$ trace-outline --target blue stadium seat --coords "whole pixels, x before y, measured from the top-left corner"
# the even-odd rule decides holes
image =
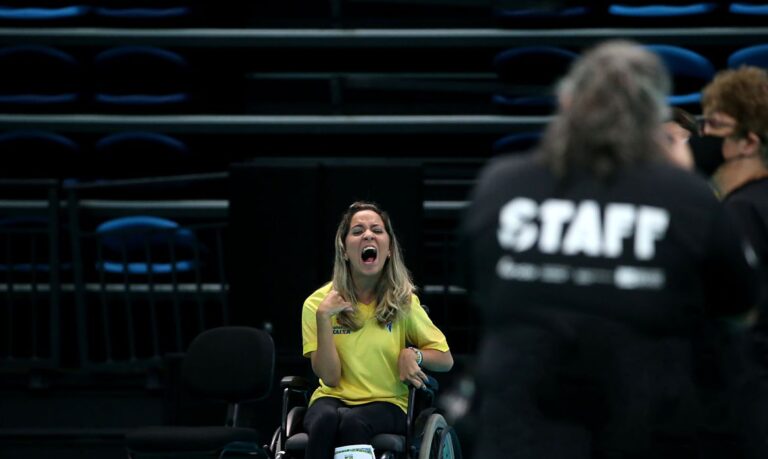
[[[542,136],[542,132],[537,131],[535,132],[523,132],[510,134],[499,139],[493,144],[492,148],[493,154],[501,154],[522,153],[527,152],[537,146],[540,141]]]
[[[80,99],[80,86],[82,78],[82,69],[78,61],[71,55],[53,47],[38,45],[12,45],[0,48],[0,66],[3,70],[0,74],[0,107],[11,112],[71,110]]]
[[[567,4],[557,8],[553,7],[547,8],[543,6],[507,7],[502,6],[493,8],[493,14],[502,26],[519,28],[534,27],[545,27],[549,28],[562,27],[584,27],[594,25],[597,12],[595,6],[585,2],[581,4]]]
[[[98,173],[101,178],[114,178],[164,176],[179,175],[190,172],[192,168],[190,151],[187,145],[179,139],[161,133],[142,131],[130,131],[111,134],[106,136],[97,141],[95,148],[96,157],[94,163],[98,165]]]
[[[609,14],[616,16],[643,18],[656,18],[685,17],[710,14],[716,10],[717,6],[716,2],[702,2],[698,3],[682,4],[677,5],[673,4],[657,4],[655,3],[644,5],[611,4],[608,8]]]
[[[101,2],[93,8],[93,13],[99,24],[123,26],[155,25],[170,26],[180,26],[187,25],[194,12],[194,0],[112,0]]]
[[[77,175],[82,164],[81,149],[77,143],[67,137],[52,132],[36,130],[19,130],[0,133],[0,153],[4,160],[4,165],[0,170],[0,176],[7,178],[48,178],[63,179],[73,177]]]
[[[89,14],[90,7],[81,3],[86,2],[76,2],[72,4],[68,4],[60,2],[21,1],[0,1],[0,24],[25,26],[36,25],[47,25],[64,24],[71,25],[81,21]]]
[[[494,94],[492,100],[494,104],[500,107],[505,111],[517,114],[549,114],[556,108],[556,98],[554,94],[554,86],[559,79],[566,74],[570,66],[579,54],[563,48],[548,46],[527,46],[509,49],[498,54],[494,60],[494,67],[501,83],[505,86],[503,90]]]
[[[618,2],[608,4],[607,11],[609,22],[622,26],[689,26],[722,24],[722,18],[719,14],[721,7],[718,2],[700,1],[677,1],[671,0],[645,1],[619,0]]]
[[[756,66],[768,69],[768,44],[763,44],[759,45],[751,46],[737,50],[728,57],[727,66],[734,69],[744,65]]]
[[[197,263],[194,252],[200,250],[197,239],[193,232],[168,219],[152,216],[138,215],[111,219],[99,225],[96,230],[102,252],[97,264],[97,270],[107,273],[135,275],[166,275],[193,271]]]
[[[103,109],[111,108],[124,111],[142,111],[164,109],[179,110],[191,101],[191,68],[184,57],[172,51],[150,46],[122,46],[103,51],[95,56],[94,61],[96,90],[94,96],[95,102]]]
[[[729,5],[729,12],[732,14],[742,16],[754,16],[763,17],[768,16],[768,3],[756,2],[734,2]]]
[[[226,216],[223,212],[202,210],[182,191],[170,200],[155,192],[161,188],[182,185],[193,179],[181,178],[172,180],[140,179],[88,182],[66,186],[70,242],[72,253],[78,332],[83,338],[80,348],[80,365],[83,369],[111,374],[145,375],[147,387],[158,388],[158,370],[164,366],[163,355],[184,352],[190,339],[203,330],[227,322],[229,317],[224,252]],[[213,180],[218,182],[227,180],[217,175]]]
[[[664,44],[653,44],[646,47],[659,55],[671,75],[673,82],[673,92],[668,98],[668,104],[683,108],[698,109],[701,95],[700,91],[715,75],[716,69],[710,60],[704,56],[686,48]]]

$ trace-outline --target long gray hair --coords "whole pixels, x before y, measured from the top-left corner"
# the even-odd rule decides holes
[[[541,157],[559,177],[565,177],[576,171],[584,171],[601,178],[610,178],[622,166],[662,157],[664,150],[660,125],[668,116],[669,108],[665,100],[671,85],[669,74],[658,57],[638,44],[624,40],[611,40],[586,52],[573,65],[569,73],[559,84],[558,95],[560,102],[559,112],[546,131],[540,147]]]
[[[348,260],[345,259],[345,240],[350,228],[352,217],[358,212],[365,210],[373,211],[381,217],[386,231],[390,239],[390,256],[386,262],[381,276],[376,287],[376,300],[375,315],[378,323],[383,326],[389,322],[395,321],[399,317],[410,310],[411,296],[415,290],[410,274],[404,263],[402,252],[391,223],[389,215],[376,204],[371,202],[359,201],[352,204],[344,213],[338,226],[335,238],[335,253],[332,283],[334,288],[341,296],[354,305],[358,304]],[[342,312],[337,315],[337,322],[346,327],[353,330],[359,329],[362,325],[355,316],[355,312]]]

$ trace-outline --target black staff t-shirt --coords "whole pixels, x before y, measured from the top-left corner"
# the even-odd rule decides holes
[[[755,302],[755,275],[744,257],[744,245],[719,202],[703,179],[670,165],[649,162],[620,170],[612,179],[600,180],[586,173],[572,173],[566,181],[556,178],[544,164],[531,156],[502,158],[489,164],[481,174],[464,217],[460,235],[461,266],[474,303],[481,309],[484,324],[476,375],[484,396],[482,415],[486,421],[478,444],[485,444],[484,454],[516,454],[523,457],[561,453],[547,448],[558,443],[557,434],[545,431],[537,441],[537,431],[544,431],[547,424],[536,419],[569,419],[566,425],[580,424],[597,429],[609,447],[650,453],[650,430],[664,423],[687,422],[675,416],[691,398],[691,335],[701,317],[708,315],[738,315],[748,310]],[[568,442],[561,437],[561,448],[568,448]]]

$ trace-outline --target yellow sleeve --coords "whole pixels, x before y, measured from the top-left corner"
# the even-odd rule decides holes
[[[406,339],[409,344],[421,349],[432,349],[444,352],[448,352],[449,348],[446,337],[437,326],[435,326],[420,303],[419,299],[416,295],[412,295],[411,311],[409,313],[407,318]]]
[[[302,329],[303,355],[309,358],[309,354],[317,350],[316,312],[319,305],[328,293],[331,285],[329,283],[312,293],[304,302],[302,313]]]

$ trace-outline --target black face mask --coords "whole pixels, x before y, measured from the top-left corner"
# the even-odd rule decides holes
[[[723,137],[709,136],[701,136],[703,137],[692,136],[688,141],[692,151],[694,163],[696,170],[707,177],[711,177],[714,173],[725,161],[723,154],[723,143],[725,139]]]

